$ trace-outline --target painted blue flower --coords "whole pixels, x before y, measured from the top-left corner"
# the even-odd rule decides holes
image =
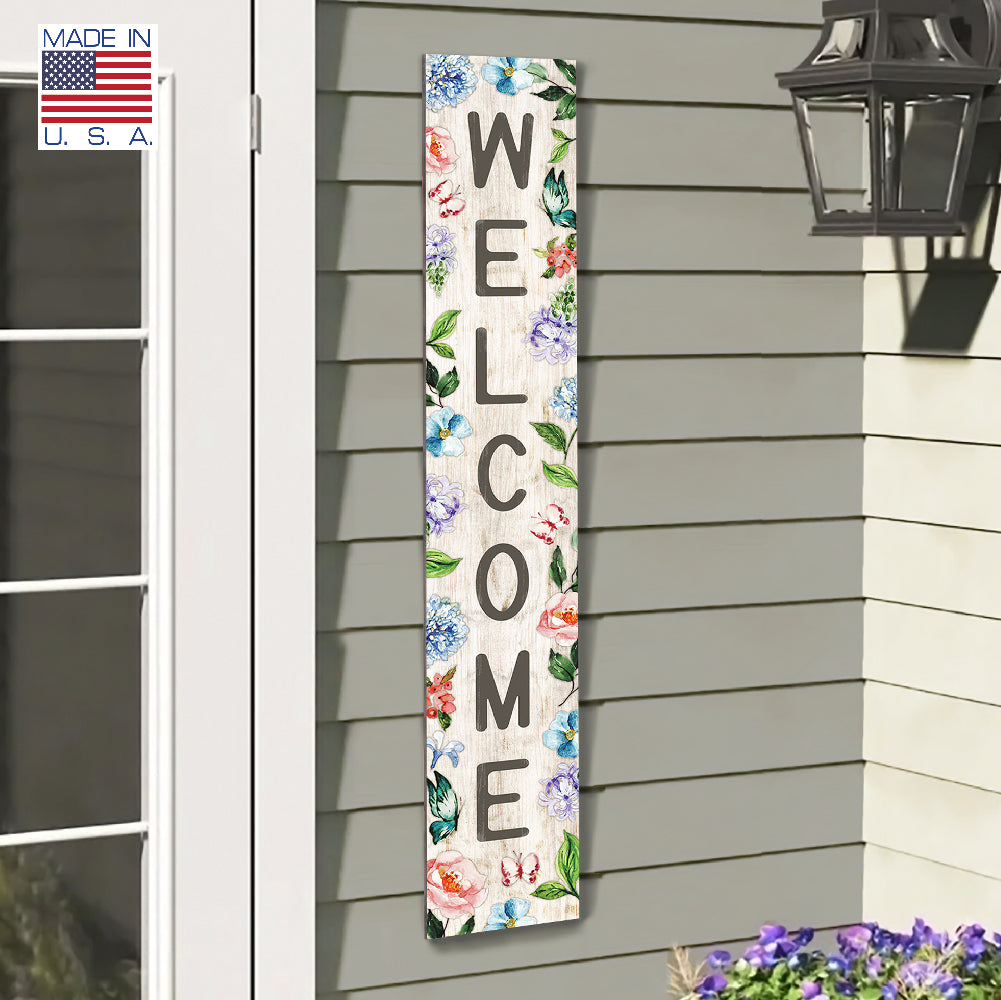
[[[454,237],[444,226],[432,225],[426,229],[426,266],[431,267],[442,264],[448,273],[454,269],[456,262]]]
[[[532,61],[527,58],[505,57],[490,57],[482,69],[482,76],[485,81],[496,86],[497,91],[503,94],[511,96],[515,95],[518,91],[530,87],[536,78],[526,70]]]
[[[543,733],[542,740],[545,746],[556,751],[558,756],[564,758],[578,758],[578,740],[579,718],[578,710],[569,712],[563,711],[558,712],[548,730]]]
[[[443,599],[437,595],[432,595],[426,605],[426,663],[428,667],[438,660],[444,661],[455,654],[465,642],[470,632],[458,605]]]
[[[532,328],[522,342],[529,345],[529,351],[535,360],[546,360],[551,364],[564,363],[577,356],[577,326],[576,313],[572,318],[568,318],[547,307],[542,307],[539,311],[531,314]]]
[[[535,917],[527,916],[530,906],[529,900],[517,897],[509,899],[504,903],[493,904],[484,930],[488,931],[513,928],[520,926],[534,925],[538,922]]]
[[[433,770],[437,765],[440,758],[445,757],[452,762],[453,767],[459,767],[459,754],[464,751],[465,747],[461,741],[450,741],[445,744],[445,734],[441,729],[426,739],[426,747],[432,751],[432,759],[428,769]]]
[[[573,820],[579,809],[579,767],[575,764],[561,764],[553,778],[539,780],[544,789],[539,795],[539,804],[547,808],[549,815],[557,817],[560,821]]]
[[[554,387],[554,394],[548,401],[550,406],[560,418],[568,422],[575,422],[578,416],[577,401],[577,377],[568,378],[564,377],[559,386]]]
[[[478,81],[470,59],[466,56],[450,54],[435,54],[428,56],[426,64],[426,105],[428,109],[437,112],[443,110],[446,106],[455,107],[474,93]]]
[[[435,457],[446,456],[454,457],[463,454],[464,448],[459,439],[467,437],[472,433],[472,429],[465,417],[457,414],[448,406],[426,417],[426,451]]]

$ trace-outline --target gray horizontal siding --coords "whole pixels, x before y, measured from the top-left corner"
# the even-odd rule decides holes
[[[614,786],[583,793],[582,814],[588,817],[582,842],[582,867],[592,873],[794,850],[805,847],[834,846],[857,841],[862,820],[862,764],[852,763],[805,769]],[[321,814],[318,827],[317,898],[321,902],[423,892],[422,870],[412,863],[413,845],[420,843],[426,821],[421,804],[394,808]],[[695,817],[723,802],[729,815],[741,815],[741,823],[664,823],[671,817]],[[816,808],[789,812],[760,808],[761,802],[815,801]],[[821,799],[814,794],[819,786],[826,791]]]
[[[580,436],[588,444],[608,442],[858,434],[861,429],[861,359],[857,357],[751,358],[612,360],[579,363],[580,398],[591,401],[581,409]],[[318,446],[319,451],[387,449],[423,446],[423,428],[418,408],[424,377],[423,365],[417,359],[410,363],[318,365]]]
[[[581,91],[590,99],[665,101],[676,103],[717,103],[787,105],[787,96],[775,83],[774,73],[798,65],[817,41],[816,29],[810,27],[756,26],[675,21],[541,15],[529,19],[500,10],[450,11],[446,17],[435,17],[419,6],[364,7],[321,3],[317,8],[317,90],[326,91],[418,94],[422,87],[420,55],[426,52],[488,54],[481,50],[519,52],[526,48],[553,54],[561,52],[581,65]]]
[[[861,501],[856,474],[861,457],[861,440],[856,437],[820,439],[710,442],[601,446],[580,450],[579,475],[594,487],[581,497],[581,528],[858,516]],[[319,455],[317,473],[322,495],[340,497],[339,503],[327,505],[318,513],[317,537],[320,542],[371,538],[374,524],[382,538],[422,536],[424,521],[414,487],[424,477],[421,451],[415,450]],[[627,486],[631,502],[622,505],[623,486]],[[664,490],[665,475],[671,484]]]
[[[600,700],[624,696],[645,697],[692,692],[823,683],[857,678],[862,646],[862,601],[854,601],[618,615],[584,621],[584,654],[588,666],[580,680],[584,700]],[[423,655],[423,627],[321,633],[317,639],[317,714],[320,722],[413,714],[413,666]],[[380,677],[380,698],[373,702],[371,677]],[[615,663],[614,670],[592,669],[591,665]],[[664,649],[670,650],[670,668],[664,666]]]
[[[318,572],[318,988],[321,996],[402,1000],[536,995],[543,977],[581,995],[649,996],[663,994],[665,947],[674,942],[740,941],[769,919],[831,927],[857,920],[861,911],[861,847],[861,812],[862,697],[861,436],[862,257],[859,242],[810,240],[811,214],[786,98],[773,73],[798,63],[814,41],[819,10],[812,1],[628,0],[603,17],[600,0],[512,4],[499,11],[460,1],[450,4],[320,3],[318,7],[317,204]],[[517,948],[472,941],[450,950],[447,963],[421,940],[421,811],[419,667],[422,641],[420,347],[413,321],[423,310],[419,160],[421,54],[425,51],[478,52],[490,50],[559,52],[580,60],[581,342],[581,550],[590,569],[582,581],[582,715],[592,750],[584,762],[584,921],[523,936]],[[817,786],[834,792],[815,810],[760,807],[810,799]],[[819,867],[834,890],[819,901],[809,887]],[[836,176],[850,187],[855,167],[847,144]]]
[[[580,347],[583,356],[773,354],[832,354],[861,352],[862,281],[853,275],[671,274],[583,274],[579,281],[581,301],[588,302],[587,315],[580,318]],[[414,316],[422,314],[424,285],[422,274],[342,274],[327,272],[317,278],[317,360],[399,360],[415,358]]]
[[[583,761],[582,778],[585,785],[596,786],[839,763],[861,759],[862,684],[853,681],[833,684],[614,701],[583,707],[581,729],[588,734],[590,756]],[[330,777],[317,791],[319,812],[419,803],[423,789],[413,748],[422,746],[423,714],[403,718],[367,720],[318,726],[317,753],[321,771]],[[365,761],[365,767],[337,768],[340,760]],[[378,782],[371,781],[373,772],[381,775]],[[636,734],[642,734],[640,754]],[[726,740],[711,736],[725,732]]]
[[[714,190],[659,190],[654,197],[646,189],[579,189],[577,210],[584,226],[578,258],[581,269],[605,271],[676,271],[861,272],[861,241],[845,239],[817,239],[809,236],[813,218],[809,197],[804,193]],[[320,183],[317,189],[317,211],[322,218],[337,219],[340,224],[321,227],[317,241],[317,266],[320,271],[422,270],[419,238],[387,240],[385,231],[372,219],[391,218],[394,232],[419,234],[422,230],[423,194],[420,185]]]
[[[790,925],[835,926],[853,921],[861,908],[861,846],[847,846],[608,874],[584,880],[583,921],[522,935],[517,947],[498,947],[489,935],[449,948],[447,956],[422,939],[423,894],[319,906],[318,933],[327,946],[318,953],[318,992],[367,988],[384,983],[427,981],[510,968],[526,967],[660,949],[668,942],[736,938],[781,914]],[[824,872],[824,892],[803,892],[803,885],[815,885],[818,871]],[[723,906],[709,887],[730,887]]]
[[[624,16],[687,18],[703,20],[729,20],[741,22],[771,22],[784,25],[796,22],[812,25],[819,22],[815,0],[757,0],[750,9],[746,0],[670,0],[666,5],[664,0],[618,0],[613,12],[607,0],[537,0],[521,0],[505,4],[504,11],[527,13],[587,13],[607,16],[613,14]],[[481,0],[422,0],[422,6],[429,8],[482,7]],[[387,0],[335,0],[361,5],[384,5]]]
[[[862,519],[691,527],[669,527],[593,532],[580,545],[588,570],[580,582],[581,604],[589,615],[641,611],[856,598],[861,596]],[[423,623],[424,603],[421,588],[423,542],[416,540],[319,544],[317,552],[318,605],[316,626],[321,630],[399,626]]]
[[[582,100],[576,154],[581,186],[636,185],[753,188],[786,188],[806,190],[807,185],[791,107],[771,109],[638,104],[586,104]],[[422,112],[421,97],[321,94],[317,102],[318,121],[338,122],[340,129],[323,129],[323,141],[317,150],[317,179],[321,181],[421,181],[421,163],[401,136],[410,135]],[[837,146],[831,141],[831,157],[825,160],[825,183],[832,188],[861,188],[861,157],[846,128],[845,141]],[[628,136],[628,156],[623,156],[623,136]]]

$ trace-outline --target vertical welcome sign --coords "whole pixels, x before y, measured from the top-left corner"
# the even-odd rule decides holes
[[[438,938],[576,919],[579,915],[579,794],[577,500],[576,65],[563,59],[429,55],[425,62],[426,658],[427,937]]]

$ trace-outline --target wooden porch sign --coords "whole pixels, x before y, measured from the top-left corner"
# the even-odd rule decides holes
[[[425,59],[426,672],[427,937],[438,938],[576,919],[579,915],[579,794],[577,504],[576,67],[563,59],[429,55]]]

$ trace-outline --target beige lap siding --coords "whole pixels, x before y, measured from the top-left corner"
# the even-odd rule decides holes
[[[318,4],[318,629],[318,988],[321,996],[405,1000],[538,991],[540,975],[589,987],[607,980],[624,998],[658,995],[668,945],[741,940],[768,918],[833,926],[857,919],[861,908],[862,605],[861,246],[853,241],[813,241],[791,117],[771,74],[800,60],[815,36],[816,5],[805,0],[769,0],[749,24],[744,6],[726,0],[626,5],[577,0],[569,4],[523,3],[498,12],[467,4]],[[583,808],[584,921],[510,942],[461,942],[444,953],[422,939],[421,535],[421,306],[420,69],[424,52],[480,52],[568,54],[580,63],[580,282],[587,309],[581,325],[582,625],[582,712],[588,740]],[[841,809],[762,809],[761,802],[819,801],[831,793]],[[807,876],[821,866],[832,888],[819,902]]]

